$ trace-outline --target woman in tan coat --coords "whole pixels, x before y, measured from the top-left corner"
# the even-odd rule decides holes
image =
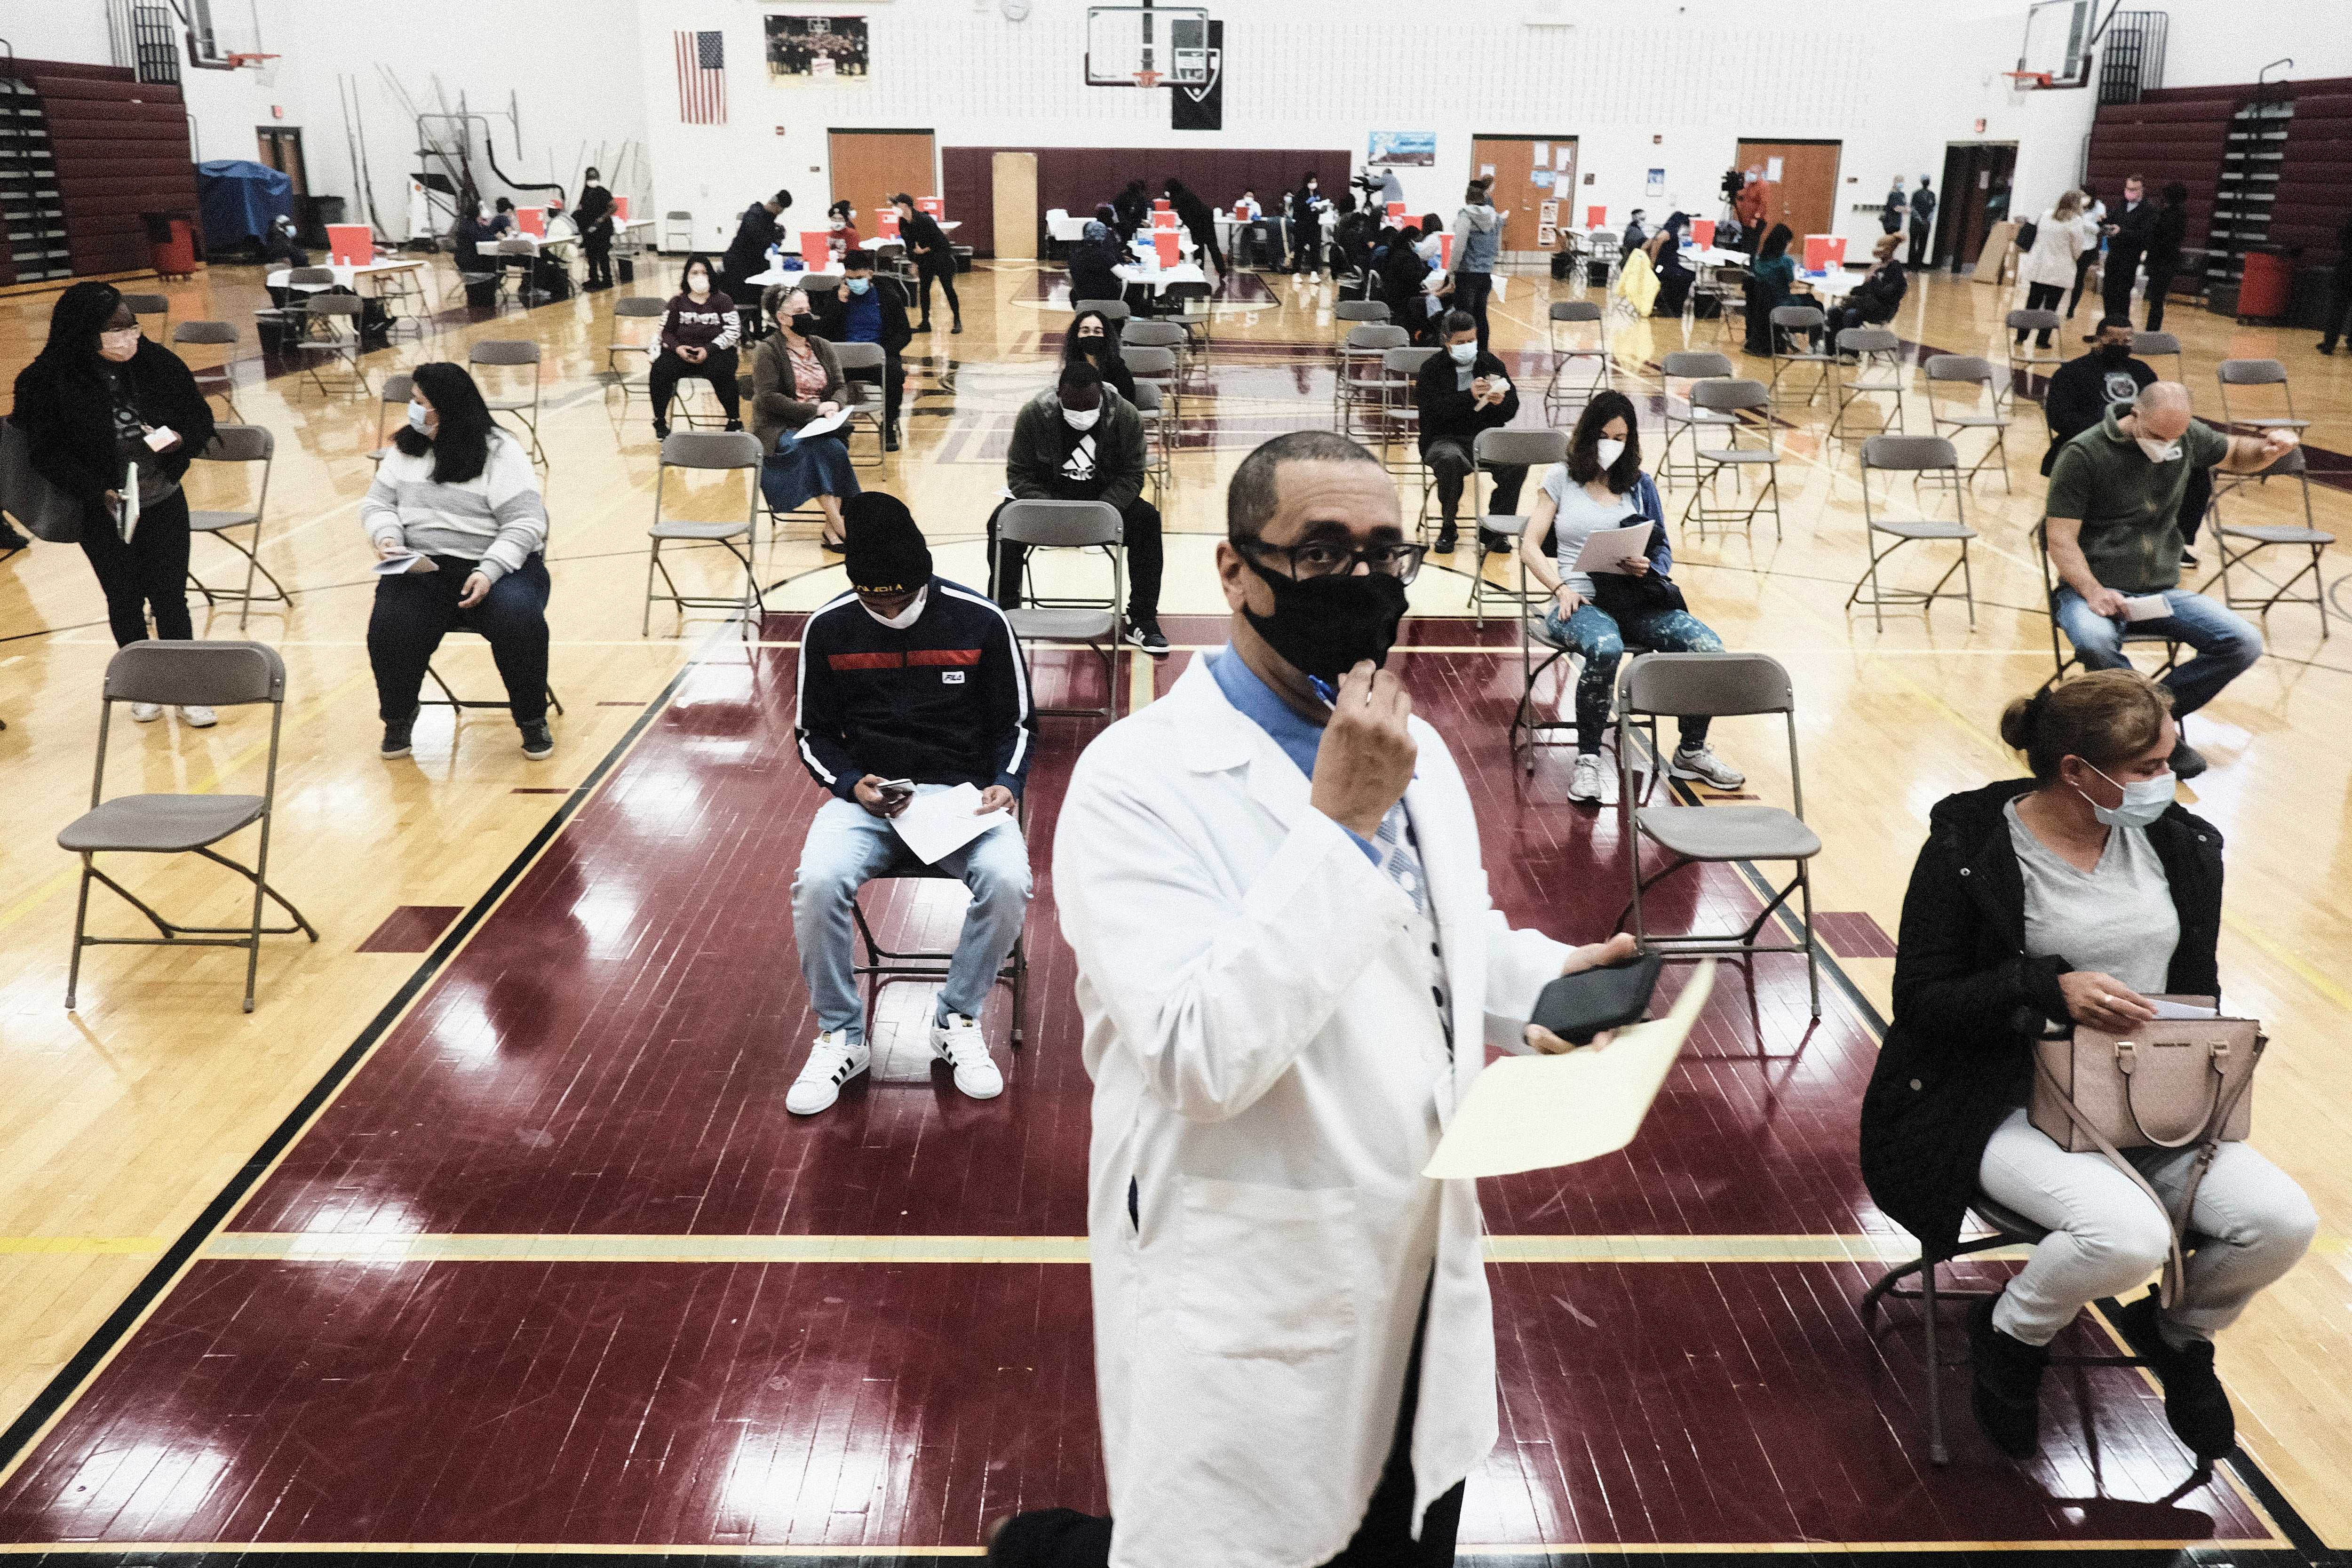
[[[842,500],[861,492],[847,453],[847,419],[814,435],[803,434],[810,425],[830,420],[852,403],[835,351],[826,339],[806,332],[810,309],[805,291],[779,284],[769,288],[761,302],[781,329],[761,342],[753,361],[752,429],[765,455],[760,481],[769,507],[778,513],[792,511],[816,498],[824,514],[824,546],[837,552],[843,544]]]

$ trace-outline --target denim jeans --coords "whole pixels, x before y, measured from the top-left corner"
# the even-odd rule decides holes
[[[1994,1131],[1979,1162],[1979,1183],[1993,1200],[2050,1230],[1994,1307],[1994,1326],[2027,1344],[2047,1344],[2090,1301],[2129,1290],[2164,1265],[2169,1234],[2164,1215],[2102,1152],[2069,1152],[2030,1124],[2025,1109],[2016,1109]],[[2181,1294],[2159,1320],[2168,1342],[2209,1341],[2235,1321],[2253,1296],[2288,1272],[2311,1244],[2318,1222],[2311,1202],[2295,1182],[2243,1142],[2224,1142],[2198,1192],[2189,1227],[2203,1238],[2188,1263]],[[2199,1156],[2194,1145],[2178,1150],[2149,1146],[2122,1152],[2168,1204],[2177,1204]]]
[[[2176,637],[2196,651],[2197,657],[2163,677],[2163,683],[2174,695],[2176,717],[2184,717],[2202,707],[2262,656],[2263,645],[2260,629],[2211,599],[2179,588],[2164,592],[2172,615],[2130,625]],[[2093,614],[2074,588],[2061,585],[2054,595],[2054,616],[2084,665],[2096,669],[2129,668],[2121,649],[2124,623]]]
[[[1660,610],[1632,618],[1624,626],[1589,600],[1563,621],[1555,598],[1543,622],[1547,637],[1571,645],[1584,662],[1573,699],[1579,754],[1597,755],[1609,721],[1616,677],[1629,635],[1638,646],[1657,652],[1720,652],[1724,647],[1718,636],[1685,610]],[[1711,721],[1700,715],[1678,720],[1682,749],[1695,750],[1705,744]]]
[[[845,1030],[852,1040],[863,1041],[865,1013],[855,973],[853,903],[861,886],[896,863],[917,864],[894,828],[851,800],[835,797],[825,802],[812,822],[793,887],[793,928],[803,972],[822,1031]],[[1024,921],[1033,886],[1027,847],[1017,824],[1006,813],[1006,822],[938,861],[936,868],[962,880],[973,895],[934,1016],[941,1023],[950,1011],[977,1018]],[[948,786],[918,785],[919,795]]]

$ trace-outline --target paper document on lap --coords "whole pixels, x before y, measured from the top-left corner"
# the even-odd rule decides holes
[[[981,803],[981,791],[967,782],[950,788],[918,795],[900,814],[888,819],[903,841],[926,865],[933,864],[985,833],[1013,822],[1010,810],[976,815]]]
[[[2141,595],[2126,597],[2124,601],[2126,621],[2134,623],[2168,616],[2171,613],[2165,594],[2158,592]]]
[[[794,433],[803,439],[829,433],[841,427],[851,417],[849,410],[842,409],[829,416],[821,416],[810,421]]]
[[[1628,527],[1598,530],[1588,537],[1580,552],[1574,569],[1580,573],[1625,574],[1624,562],[1643,556],[1653,526],[1646,519]]]
[[[1601,1051],[1585,1048],[1557,1056],[1506,1057],[1484,1069],[1454,1114],[1423,1175],[1436,1180],[1496,1176],[1581,1163],[1621,1150],[1634,1138],[1711,991],[1715,963],[1700,963],[1666,1016],[1616,1031],[1613,1042]]]

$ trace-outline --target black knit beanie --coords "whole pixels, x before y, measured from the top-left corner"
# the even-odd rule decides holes
[[[898,497],[868,489],[850,499],[844,507],[846,544],[845,563],[850,585],[864,593],[890,594],[911,592],[927,584],[932,574],[932,559],[921,532],[907,506]]]

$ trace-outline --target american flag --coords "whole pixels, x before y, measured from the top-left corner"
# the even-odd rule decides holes
[[[727,108],[723,31],[674,32],[681,121],[688,123],[726,124]]]

